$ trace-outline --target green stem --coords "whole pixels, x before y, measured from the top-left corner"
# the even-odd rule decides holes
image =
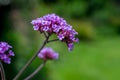
[[[24,79],[25,80],[29,80],[35,76],[44,66],[46,62],[46,61],[42,63],[34,72]]]
[[[18,80],[18,79],[20,76],[25,70],[32,62],[37,56],[39,52],[43,49],[47,42],[49,38],[49,36],[47,36],[45,41],[43,43],[41,47],[37,53],[33,55],[25,65],[20,71],[13,79],[14,80]]]
[[[0,66],[1,78],[3,80],[5,80],[5,74],[3,66],[1,62],[0,61]]]
[[[47,43],[55,41],[58,41],[60,39],[56,39],[52,40],[48,40]]]

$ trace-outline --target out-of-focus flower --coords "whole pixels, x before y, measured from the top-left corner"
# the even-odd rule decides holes
[[[34,20],[33,19],[31,23],[33,24],[34,31],[35,30],[37,30],[41,32],[42,33],[43,32],[47,32],[49,34],[54,34],[52,33],[56,34],[59,40],[66,43],[67,45],[72,44],[74,43],[72,42],[77,42],[78,40],[79,39],[75,38],[75,35],[79,34],[73,29],[72,30],[72,26],[68,24],[67,23],[64,19],[60,17],[55,14],[49,14],[47,15],[46,15],[40,18],[38,18]],[[73,47],[69,46],[68,45],[68,49],[71,50],[72,50]]]
[[[47,60],[51,60],[58,59],[59,55],[58,53],[54,52],[52,48],[43,48],[39,54],[38,55],[39,58],[45,61]]]
[[[14,52],[12,50],[8,50],[13,47],[8,44],[9,43],[4,42],[0,42],[0,61],[2,61],[8,64],[12,63],[11,62],[11,58],[9,57],[14,56]]]

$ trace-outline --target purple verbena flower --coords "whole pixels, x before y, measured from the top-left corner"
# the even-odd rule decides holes
[[[70,44],[67,44],[69,51],[73,51],[72,50],[74,46],[73,43],[68,43]]]
[[[78,38],[75,38],[75,35],[79,34],[73,29],[72,30],[72,26],[68,24],[67,23],[65,19],[64,21],[64,19],[60,17],[55,14],[49,14],[47,15],[46,15],[40,18],[34,19],[36,20],[32,20],[31,24],[32,22],[33,25],[34,30],[37,30],[41,32],[41,33],[45,31],[46,32],[49,34],[56,34],[59,40],[66,43],[68,45],[72,43],[74,42],[78,42],[79,41]],[[71,47],[71,49],[69,49],[69,46],[68,47],[69,50],[72,50],[73,47]]]
[[[9,57],[14,56],[14,52],[12,50],[8,50],[13,47],[8,44],[9,43],[4,42],[0,42],[0,61],[2,61],[8,64],[12,63],[11,62],[11,58]]]
[[[59,54],[55,52],[54,52],[52,48],[43,48],[39,54],[38,53],[38,57],[45,61],[47,60],[51,60],[58,59]]]

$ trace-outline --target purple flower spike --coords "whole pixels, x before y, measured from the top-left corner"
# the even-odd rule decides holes
[[[52,48],[45,48],[43,49],[42,49],[40,53],[39,52],[38,57],[45,61],[47,60],[51,60],[58,59],[59,54],[55,52],[54,52]]]
[[[79,41],[77,40],[79,39],[75,38],[75,35],[79,34],[73,29],[72,30],[72,26],[68,24],[67,23],[65,19],[64,21],[64,19],[60,17],[55,14],[49,14],[47,15],[46,15],[40,18],[38,18],[34,20],[32,20],[31,24],[33,24],[34,31],[35,30],[37,30],[41,32],[41,33],[46,32],[49,34],[56,34],[59,40],[66,43],[68,46],[70,43],[77,42]],[[69,46],[68,47],[69,49]]]
[[[2,61],[8,64],[12,63],[11,62],[11,58],[9,57],[14,56],[14,52],[12,50],[8,50],[13,47],[8,44],[9,43],[4,42],[0,42],[0,61]]]

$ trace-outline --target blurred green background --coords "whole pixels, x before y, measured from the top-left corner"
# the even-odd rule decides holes
[[[79,33],[77,37],[80,39],[80,43],[75,43],[73,52],[69,52],[65,44],[58,41],[59,42],[50,43],[46,45],[49,46],[53,48],[54,50],[60,54],[60,58],[58,60],[54,61],[49,61],[46,65],[32,80],[120,80],[120,0],[0,0],[0,41],[5,41],[12,45],[16,56],[12,58],[12,62],[10,65],[2,63],[4,64],[4,66],[7,80],[12,80],[12,79],[18,72],[32,55],[37,52],[44,38],[42,34],[39,34],[39,32],[33,30],[32,26],[30,23],[34,18],[40,17],[49,13],[55,13],[60,16],[66,19],[68,23],[72,25],[76,30]],[[27,69],[22,75],[19,80],[21,80],[24,78],[36,69],[42,62],[40,59],[36,58],[36,59]],[[56,36],[51,37],[55,39]]]

